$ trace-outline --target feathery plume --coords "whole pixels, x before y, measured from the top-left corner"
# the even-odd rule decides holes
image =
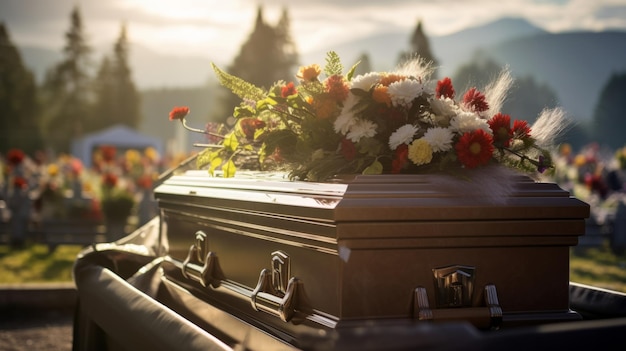
[[[489,109],[485,112],[487,116],[491,116],[501,111],[502,106],[507,96],[509,90],[513,83],[513,78],[507,65],[500,73],[498,77],[485,88],[485,94]]]
[[[569,126],[571,121],[565,116],[565,112],[560,108],[555,108],[553,109],[544,109],[540,114],[531,128],[531,132],[537,146],[544,148],[549,148],[555,145],[555,141]]]

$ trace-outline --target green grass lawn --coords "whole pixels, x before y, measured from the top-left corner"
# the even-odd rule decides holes
[[[613,253],[607,245],[596,248],[576,249],[572,249],[570,257],[570,280],[574,282],[590,285],[626,293],[626,255],[617,255]]]
[[[78,254],[82,247],[74,245],[62,245],[58,246],[55,251],[49,254],[47,245],[37,244],[28,245],[23,249],[12,249],[7,245],[0,245],[0,284],[9,284],[31,282],[70,282],[72,279],[71,273],[73,264]]]
[[[46,245],[34,244],[19,250],[12,250],[8,245],[0,245],[0,283],[47,282],[71,282],[71,272],[74,261],[82,246],[68,245],[61,245],[53,252],[49,254]],[[575,282],[618,291],[626,293],[626,255],[616,256],[609,248],[605,247],[571,250],[570,271],[570,280]]]

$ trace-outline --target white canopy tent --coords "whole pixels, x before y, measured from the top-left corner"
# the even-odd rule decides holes
[[[142,134],[133,129],[123,125],[117,125],[99,132],[87,135],[72,142],[72,155],[80,159],[87,168],[92,166],[92,154],[95,149],[103,145],[110,145],[120,149],[133,149],[142,150],[152,146],[160,155],[163,155],[164,148],[162,140]]]

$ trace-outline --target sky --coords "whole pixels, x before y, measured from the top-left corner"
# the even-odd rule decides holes
[[[546,30],[553,32],[580,30],[599,31],[609,29],[626,29],[626,0],[306,0],[105,0],[0,0],[0,20],[8,29],[12,42],[20,46],[33,45],[61,50],[65,42],[64,35],[69,28],[69,16],[74,5],[79,7],[89,44],[97,48],[110,48],[118,37],[122,23],[126,25],[130,45],[141,45],[161,53],[207,57],[217,61],[230,62],[251,32],[258,6],[262,6],[266,21],[273,24],[277,21],[283,8],[287,8],[291,22],[291,33],[301,54],[318,50],[319,48],[384,31],[401,30],[410,33],[420,19],[427,36],[436,36],[450,34],[466,28],[483,24],[502,17],[521,17]]]

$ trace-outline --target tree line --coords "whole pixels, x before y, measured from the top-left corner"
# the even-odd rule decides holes
[[[9,33],[4,24],[0,24],[0,106],[3,116],[0,120],[0,152],[4,153],[11,148],[18,148],[30,153],[42,150],[52,150],[56,152],[69,152],[72,139],[117,124],[122,124],[136,129],[141,119],[141,96],[132,79],[131,69],[128,62],[129,50],[125,24],[121,25],[120,33],[110,53],[102,57],[94,77],[91,73],[94,66],[91,55],[92,51],[85,37],[84,26],[78,7],[74,7],[71,12],[69,29],[65,34],[65,41],[62,60],[47,71],[42,84],[37,86],[34,76],[21,59],[18,49],[11,41]]]
[[[84,26],[78,7],[74,7],[70,14],[70,25],[66,33],[62,60],[47,71],[42,86],[37,86],[33,75],[21,60],[17,47],[11,42],[8,30],[0,22],[0,110],[3,116],[0,120],[0,154],[11,148],[20,148],[27,152],[47,149],[57,152],[68,152],[74,138],[118,124],[137,129],[142,118],[141,95],[132,79],[126,25],[122,22],[119,34],[110,52],[97,63],[92,60],[92,50],[85,37]],[[286,8],[275,26],[266,23],[263,17],[263,10],[260,5],[252,29],[227,71],[256,85],[268,88],[277,80],[292,80],[295,70],[300,63],[296,44],[290,33],[290,19]],[[626,127],[626,100],[622,99],[626,75],[616,73],[608,83],[597,103],[591,126],[579,125],[571,129],[565,140],[579,146],[597,137],[615,149],[625,143],[620,131]],[[502,111],[520,119],[532,120],[544,108],[555,107],[558,103],[558,96],[548,85],[538,83],[532,76],[518,78]],[[467,64],[460,67],[452,78],[456,87],[463,89],[473,86],[482,87],[496,75],[504,66],[479,53],[475,54]],[[420,20],[409,40],[408,49],[398,54],[397,63],[419,56],[436,67],[438,60],[432,51]],[[223,122],[240,100],[225,89],[217,88],[218,104],[207,120]],[[364,52],[359,59],[357,74],[371,71],[368,54]]]

